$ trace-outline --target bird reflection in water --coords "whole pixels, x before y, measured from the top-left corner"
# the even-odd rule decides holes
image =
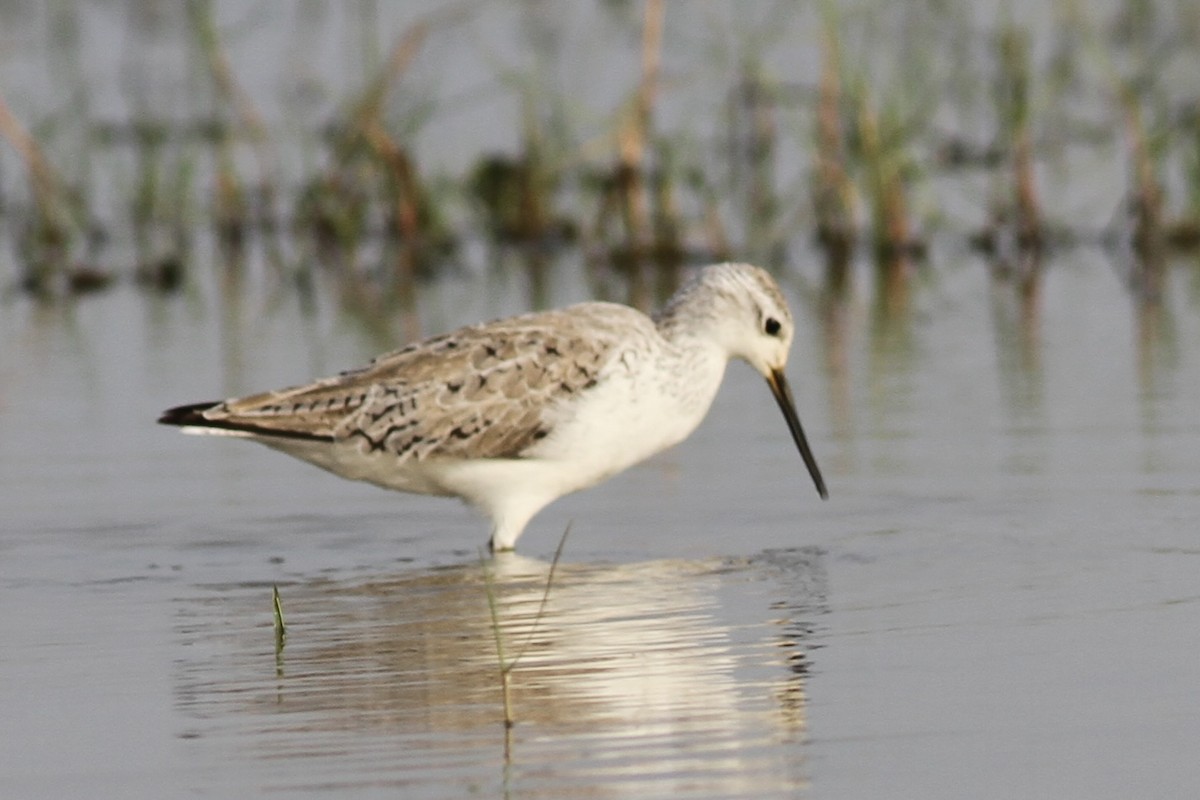
[[[523,653],[510,678],[515,728],[506,753],[498,657],[481,564],[416,569],[376,580],[323,580],[280,586],[288,610],[289,637],[279,670],[271,669],[269,623],[230,632],[231,600],[256,605],[237,618],[260,616],[261,587],[220,587],[189,610],[181,635],[209,657],[181,663],[177,694],[181,708],[197,722],[223,720],[210,736],[235,737],[238,750],[275,760],[304,756],[304,764],[279,786],[482,784],[494,779],[509,756],[525,782],[533,780],[550,795],[571,796],[584,784],[608,786],[616,796],[702,785],[719,792],[756,793],[803,784],[806,687],[816,622],[825,605],[825,580],[818,550],[772,551],[753,558],[657,561],[633,564],[558,564],[544,612],[539,616],[550,564],[508,553],[488,562],[507,656]]]

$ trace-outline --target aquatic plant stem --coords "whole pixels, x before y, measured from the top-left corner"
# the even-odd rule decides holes
[[[31,290],[42,293],[49,292],[52,276],[63,272],[68,266],[68,255],[72,241],[76,239],[82,228],[81,216],[63,182],[38,142],[12,113],[4,97],[0,94],[0,138],[7,139],[25,164],[32,198],[36,209],[27,246],[29,261],[25,282]]]
[[[643,257],[650,247],[651,225],[644,178],[646,149],[652,126],[652,114],[657,94],[665,4],[662,0],[648,0],[645,8],[642,41],[641,78],[632,108],[618,130],[618,165],[616,180],[632,266],[630,294],[632,305],[644,308],[650,305],[642,269]]]
[[[286,641],[286,626],[283,615],[280,595],[277,585],[273,585],[272,590],[272,600],[274,624],[274,630],[276,651],[277,657],[282,651]]]
[[[842,115],[842,96],[844,77],[835,8],[828,3],[823,7],[822,64],[818,87],[814,156],[813,206],[816,218],[817,239],[826,252],[826,282],[836,294],[844,294],[849,280],[851,259],[858,234],[854,188],[847,171],[844,127]]]
[[[544,614],[558,564],[571,528],[571,523],[568,523],[560,539],[551,563],[542,599],[525,641],[507,669],[511,670],[522,657],[530,645],[537,628]]]
[[[499,620],[499,616],[493,575],[488,566],[485,554],[481,547],[479,554],[480,561],[485,581],[485,593],[487,598],[492,627],[493,637],[496,649],[501,683],[504,714],[504,724],[506,729],[510,729],[515,725],[512,709],[509,680],[510,670],[506,662],[502,633]],[[508,753],[508,745],[506,736],[506,761]]]
[[[536,614],[524,642],[510,662],[506,658],[494,578],[484,553],[480,549],[480,561],[485,581],[485,587],[500,673],[504,714],[504,722],[506,730],[510,729],[516,724],[511,699],[511,673],[530,646],[546,607],[558,564],[571,528],[569,523],[559,541],[550,566],[544,591]],[[506,733],[506,761],[509,753],[510,741]]]

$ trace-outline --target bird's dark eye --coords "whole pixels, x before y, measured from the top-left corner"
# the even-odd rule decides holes
[[[778,335],[781,329],[781,323],[773,317],[768,317],[764,323],[764,329],[765,333],[771,336],[775,336]]]

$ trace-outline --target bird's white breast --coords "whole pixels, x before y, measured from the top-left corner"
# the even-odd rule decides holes
[[[699,425],[709,408],[721,382],[727,360],[717,350],[681,352],[660,342],[652,347],[629,347],[612,360],[598,385],[559,410],[562,416],[550,435],[525,455],[532,458],[560,463],[568,473],[569,491],[585,488],[682,441]]]

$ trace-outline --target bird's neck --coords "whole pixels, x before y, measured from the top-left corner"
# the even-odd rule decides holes
[[[728,351],[711,335],[711,323],[685,316],[687,309],[677,316],[668,309],[655,320],[665,346],[663,354],[670,364],[664,372],[664,387],[668,393],[675,396],[687,414],[702,417],[717,393],[729,359]]]

